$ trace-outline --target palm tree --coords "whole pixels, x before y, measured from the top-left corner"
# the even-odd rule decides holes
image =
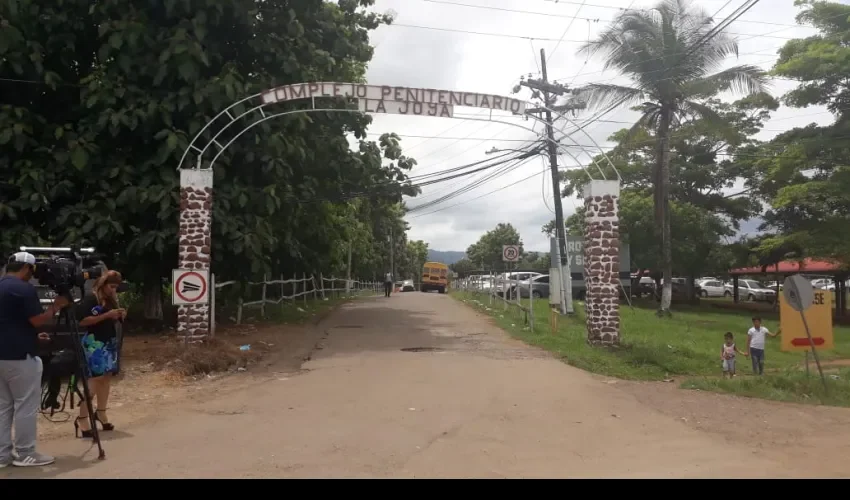
[[[659,264],[663,274],[664,283],[659,314],[669,313],[672,296],[672,256],[669,202],[670,184],[670,131],[688,118],[698,118],[720,123],[720,116],[702,102],[726,90],[747,94],[765,91],[768,85],[765,73],[756,66],[742,65],[716,72],[727,57],[738,53],[737,42],[713,29],[714,21],[702,10],[686,6],[684,0],[662,0],[656,7],[646,10],[628,10],[619,15],[599,37],[580,48],[580,53],[587,56],[605,56],[605,69],[615,69],[632,80],[633,87],[601,83],[584,85],[574,91],[576,98],[587,103],[588,108],[605,108],[610,110],[623,106],[630,106],[643,113],[630,132],[646,129],[653,131],[656,138],[656,160],[653,173],[656,235],[661,241],[662,252]]]

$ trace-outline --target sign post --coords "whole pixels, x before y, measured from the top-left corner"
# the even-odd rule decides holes
[[[828,391],[827,386],[815,345],[826,345],[828,338],[830,348],[833,342],[831,301],[826,296],[827,292],[821,290],[813,291],[811,283],[800,275],[788,276],[784,283],[783,300],[780,304],[780,323],[783,331],[782,340],[782,351],[789,351],[799,350],[810,348],[815,361],[826,393]],[[786,310],[789,308],[798,312],[806,337],[800,337],[799,324],[790,319],[797,316]],[[814,338],[807,318],[808,310],[816,328]],[[826,323],[823,322],[824,312],[826,313]],[[783,314],[784,309],[790,314]]]

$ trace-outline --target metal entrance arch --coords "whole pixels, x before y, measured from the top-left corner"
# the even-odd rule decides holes
[[[250,129],[270,119],[300,113],[333,112],[371,114],[393,114],[453,118],[455,106],[484,108],[490,110],[490,118],[477,120],[501,123],[534,132],[529,128],[512,122],[494,119],[492,111],[502,111],[530,118],[545,124],[545,120],[534,115],[525,113],[528,103],[520,100],[498,95],[431,89],[368,85],[355,83],[313,82],[282,86],[252,95],[233,103],[210,120],[194,137],[184,152],[178,167],[180,174],[179,267],[183,269],[209,269],[211,262],[211,232],[213,189],[213,167],[218,159],[229,146]],[[190,342],[202,340],[210,332],[209,307],[205,305],[184,305],[178,309],[178,331]],[[310,100],[312,108],[266,113],[268,107],[297,100]],[[556,115],[574,126],[591,140],[612,167],[614,166],[593,138],[581,127],[561,113],[551,110]],[[553,126],[561,136],[553,140],[536,131],[538,138],[554,142],[557,147],[562,147],[559,141],[569,139],[578,147],[587,150],[571,139],[570,134]],[[315,106],[317,100],[331,99],[346,102],[346,108],[323,108]],[[243,120],[247,123],[225,144],[219,140],[224,132]],[[219,150],[209,161],[205,156],[213,145]],[[187,160],[193,152],[196,160],[187,165]],[[590,250],[585,246],[585,255]],[[593,184],[593,179],[585,169]]]

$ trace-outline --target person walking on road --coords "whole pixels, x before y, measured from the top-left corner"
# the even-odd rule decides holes
[[[391,272],[387,272],[385,276],[384,289],[385,287],[385,297],[390,297],[392,289],[393,283],[393,277]]]

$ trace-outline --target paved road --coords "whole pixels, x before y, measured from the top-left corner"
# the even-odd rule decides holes
[[[507,337],[484,318],[446,295],[410,293],[349,303],[320,326],[327,333],[300,374],[230,377],[204,404],[194,401],[165,408],[163,414],[114,434],[106,443],[108,459],[98,463],[88,443],[69,439],[46,443],[45,449],[60,456],[55,467],[39,470],[1,472],[0,477],[143,477],[495,477],[757,477],[781,475],[781,465],[753,449],[692,428],[640,402],[628,392]],[[437,347],[443,352],[402,352],[410,347]]]

